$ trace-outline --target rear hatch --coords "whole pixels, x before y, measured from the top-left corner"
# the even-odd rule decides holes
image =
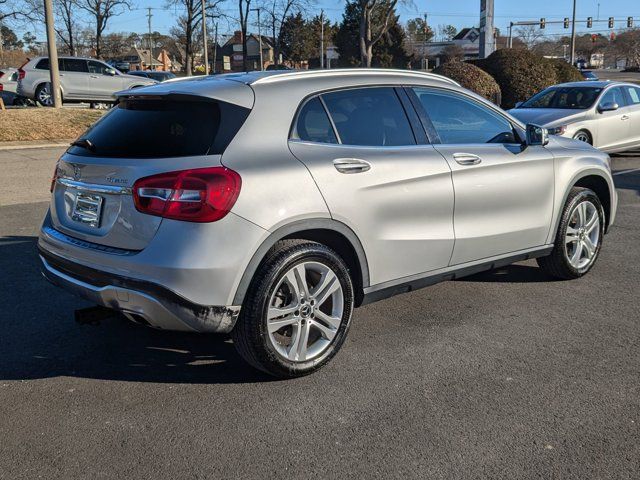
[[[222,153],[247,118],[253,101],[253,92],[248,86],[235,82],[223,82],[235,84],[234,89],[243,89],[246,98],[241,106],[215,97],[215,87],[211,89],[212,96],[195,96],[180,92],[165,91],[153,96],[153,87],[145,89],[146,93],[124,96],[118,104],[75,142],[61,158],[56,170],[51,207],[52,226],[60,232],[82,240],[106,246],[132,250],[142,250],[152,240],[162,221],[161,217],[139,212],[135,207],[132,191],[135,180],[160,173],[220,165]]]

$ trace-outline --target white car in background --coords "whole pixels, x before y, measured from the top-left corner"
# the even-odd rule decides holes
[[[119,91],[159,83],[152,79],[124,74],[106,63],[94,59],[74,57],[60,57],[58,61],[63,102],[114,102],[116,98],[115,93]],[[18,94],[36,101],[44,106],[51,106],[53,102],[50,85],[49,57],[36,57],[26,63],[18,69]]]
[[[0,70],[0,92],[9,92],[14,93],[16,92],[18,76],[18,70],[14,68],[4,68]]]
[[[533,123],[547,128],[550,134],[572,138],[586,142],[606,152],[617,152],[640,147],[640,86],[628,83],[604,81],[591,81],[560,84],[545,89],[508,112],[516,118],[526,124]]]

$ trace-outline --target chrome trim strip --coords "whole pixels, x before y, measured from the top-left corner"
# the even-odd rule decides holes
[[[110,185],[91,184],[77,181],[66,178],[57,178],[56,182],[67,187],[77,189],[75,190],[97,193],[123,195],[131,195],[133,190],[129,187]]]
[[[129,250],[101,245],[85,241],[66,235],[50,227],[44,226],[41,231],[46,239],[50,239],[82,248],[101,252],[111,254],[123,256],[135,255],[139,252],[135,250]]]

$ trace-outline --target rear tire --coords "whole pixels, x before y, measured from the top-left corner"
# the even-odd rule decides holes
[[[353,311],[354,297],[352,282],[346,265],[336,253],[325,245],[304,240],[284,240],[277,243],[266,256],[255,276],[246,295],[244,304],[232,335],[237,351],[253,367],[280,378],[290,378],[310,374],[328,363],[338,352],[346,337]]]
[[[36,100],[41,106],[45,107],[49,107],[53,106],[53,97],[51,93],[51,88],[49,83],[43,83],[37,87],[35,96]]]
[[[598,257],[604,236],[605,215],[600,200],[592,190],[578,187],[573,187],[570,192],[564,207],[554,243],[554,248],[549,256],[538,258],[537,263],[547,274],[560,279],[576,279],[586,274],[593,266]]]

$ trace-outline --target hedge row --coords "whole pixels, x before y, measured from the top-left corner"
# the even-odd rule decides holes
[[[561,59],[548,59],[524,49],[502,49],[495,52],[485,59],[468,61],[464,63],[465,67],[461,67],[457,64],[446,64],[433,71],[449,77],[457,81],[467,88],[492,100],[491,94],[496,88],[490,84],[493,79],[502,95],[501,106],[506,109],[514,107],[517,102],[525,100],[536,93],[554,84],[583,80],[579,71],[575,68]],[[479,69],[489,74],[489,78],[482,76],[477,73]]]

